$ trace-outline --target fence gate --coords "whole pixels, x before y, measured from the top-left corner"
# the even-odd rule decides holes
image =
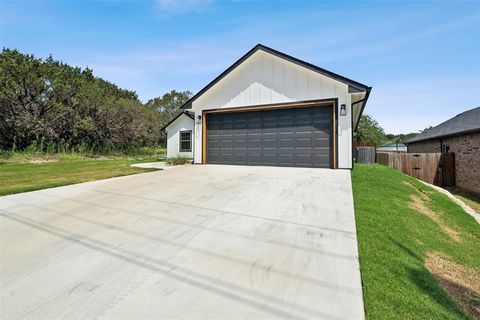
[[[415,178],[439,186],[455,186],[455,154],[453,153],[444,154],[438,153],[392,153],[386,152],[384,153],[377,153],[377,163],[389,166]]]

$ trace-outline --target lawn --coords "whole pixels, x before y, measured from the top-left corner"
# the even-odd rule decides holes
[[[470,207],[478,213],[480,214],[480,195],[475,194],[459,188],[453,187],[447,189],[453,194],[453,195],[461,200]]]
[[[50,162],[34,163],[0,162],[0,196],[5,195],[48,188],[96,180],[147,172],[156,170],[131,167],[129,165],[134,163],[155,161],[155,158],[149,159],[145,158],[135,159],[96,159],[76,157],[62,157],[55,158]]]
[[[366,314],[368,319],[467,319],[467,313],[472,317],[480,317],[480,226],[456,204],[442,194],[408,176],[387,167],[376,165],[357,165],[352,172],[352,178],[364,299]]]

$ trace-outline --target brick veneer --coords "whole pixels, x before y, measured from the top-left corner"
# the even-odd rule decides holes
[[[416,143],[408,144],[408,152],[411,153],[437,153],[441,152],[441,144],[439,140],[427,140],[429,141],[424,141]]]
[[[476,192],[480,194],[480,132],[473,133],[454,137],[442,138],[442,142],[444,146],[449,146],[449,151],[455,153],[455,163],[456,169],[455,171],[456,185],[461,188]],[[421,153],[430,153],[441,152],[441,144],[440,140],[431,140],[408,144],[408,152],[412,153],[416,152]]]

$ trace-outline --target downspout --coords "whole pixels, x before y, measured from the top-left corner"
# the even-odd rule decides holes
[[[366,92],[366,94],[365,98],[358,101],[357,101],[351,105],[353,111],[353,105],[363,102],[364,102],[360,112],[359,115],[357,123],[356,123],[354,131],[356,131],[358,126],[359,121],[362,115],[366,105],[366,103],[369,97],[372,87],[369,87]]]

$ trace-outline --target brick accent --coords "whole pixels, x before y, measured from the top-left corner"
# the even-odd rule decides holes
[[[448,138],[443,140],[443,144],[450,147],[450,151],[455,153],[456,179],[456,185],[461,188],[479,193],[480,195],[480,132],[461,136]]]
[[[440,153],[441,151],[441,144],[439,140],[430,140],[428,141],[424,141],[416,143],[408,144],[408,153]]]
[[[475,192],[480,194],[480,132],[477,132],[460,136],[444,138],[442,140],[443,146],[449,146],[449,151],[455,153],[455,171],[456,185],[461,188]],[[409,144],[408,148],[408,152],[413,153],[417,152],[420,153],[441,152],[440,148],[441,144],[439,140],[429,140],[431,141],[426,141]]]

